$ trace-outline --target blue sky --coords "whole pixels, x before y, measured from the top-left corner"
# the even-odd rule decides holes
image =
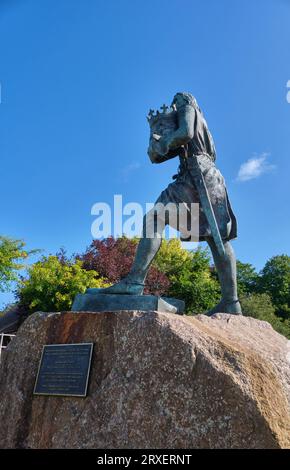
[[[112,203],[114,194],[122,194],[124,203],[135,201],[143,204],[154,201],[170,181],[178,162],[174,160],[161,165],[151,165],[146,153],[148,138],[147,110],[171,101],[176,91],[190,91],[195,95],[205,115],[217,146],[217,164],[225,176],[229,193],[239,224],[239,237],[234,243],[238,258],[261,269],[268,258],[276,254],[289,253],[289,239],[290,105],[287,101],[287,83],[290,78],[290,1],[285,0],[86,0],[0,0],[0,43],[1,71],[0,141],[1,171],[0,200],[1,208],[0,233],[25,240],[30,248],[43,248],[48,255],[63,246],[70,252],[81,251],[91,242],[91,206],[98,201]]]

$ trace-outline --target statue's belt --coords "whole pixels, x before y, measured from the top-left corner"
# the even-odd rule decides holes
[[[182,176],[187,173],[186,172],[190,171],[190,174],[194,172],[196,168],[196,163],[197,157],[206,157],[210,162],[214,163],[214,160],[212,156],[211,156],[207,153],[200,153],[198,154],[191,154],[184,156],[180,157],[180,164],[179,171],[177,175],[174,175],[173,179],[175,179],[180,176]]]

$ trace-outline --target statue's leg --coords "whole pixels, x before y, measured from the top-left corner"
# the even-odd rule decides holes
[[[142,237],[140,241],[137,249],[136,254],[129,276],[130,278],[139,283],[144,284],[149,268],[161,245],[162,237],[157,235],[153,238]]]
[[[224,257],[219,254],[213,239],[210,236],[207,240],[210,247],[217,271],[221,287],[222,298],[219,304],[217,305],[206,314],[211,315],[218,313],[223,313],[242,314],[241,306],[238,299],[237,290],[236,260],[234,251],[229,241],[224,242],[225,253]]]
[[[149,213],[145,215],[143,222],[143,228],[142,237],[138,245],[134,261],[130,271],[128,275],[117,283],[107,288],[99,289],[87,289],[87,293],[91,293],[95,294],[99,293],[114,294],[123,294],[142,295],[144,288],[144,283],[150,266],[161,245],[162,239],[162,235],[164,228],[164,218],[152,209]]]

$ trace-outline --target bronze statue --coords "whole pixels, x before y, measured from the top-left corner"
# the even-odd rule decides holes
[[[223,176],[215,166],[216,154],[214,143],[203,115],[194,97],[188,93],[177,93],[174,97],[171,107],[163,106],[160,112],[154,113],[151,109],[148,118],[151,130],[148,154],[153,163],[161,163],[171,158],[179,156],[180,162],[178,174],[173,177],[174,181],[161,193],[153,209],[145,215],[142,235],[130,273],[122,280],[109,288],[101,289],[88,289],[87,293],[128,294],[137,295],[143,293],[145,279],[151,263],[160,248],[164,226],[171,222],[167,212],[161,211],[158,207],[170,203],[175,205],[178,215],[180,210],[180,205],[185,206],[190,219],[192,203],[199,203],[199,241],[207,241],[211,250],[220,281],[222,297],[220,303],[207,313],[211,315],[218,312],[236,314],[241,314],[241,308],[237,295],[236,260],[230,240],[237,237],[237,226],[236,219],[230,204]],[[184,239],[188,239],[189,233],[186,226],[181,226],[181,217],[177,217],[177,228]],[[146,236],[150,230],[152,235]]]

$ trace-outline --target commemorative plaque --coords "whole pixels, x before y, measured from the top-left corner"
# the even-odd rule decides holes
[[[60,344],[44,345],[42,353],[34,390],[34,395],[46,395],[67,396],[86,397],[87,393],[88,384],[90,369],[93,347],[93,343],[81,343],[77,344]]]

